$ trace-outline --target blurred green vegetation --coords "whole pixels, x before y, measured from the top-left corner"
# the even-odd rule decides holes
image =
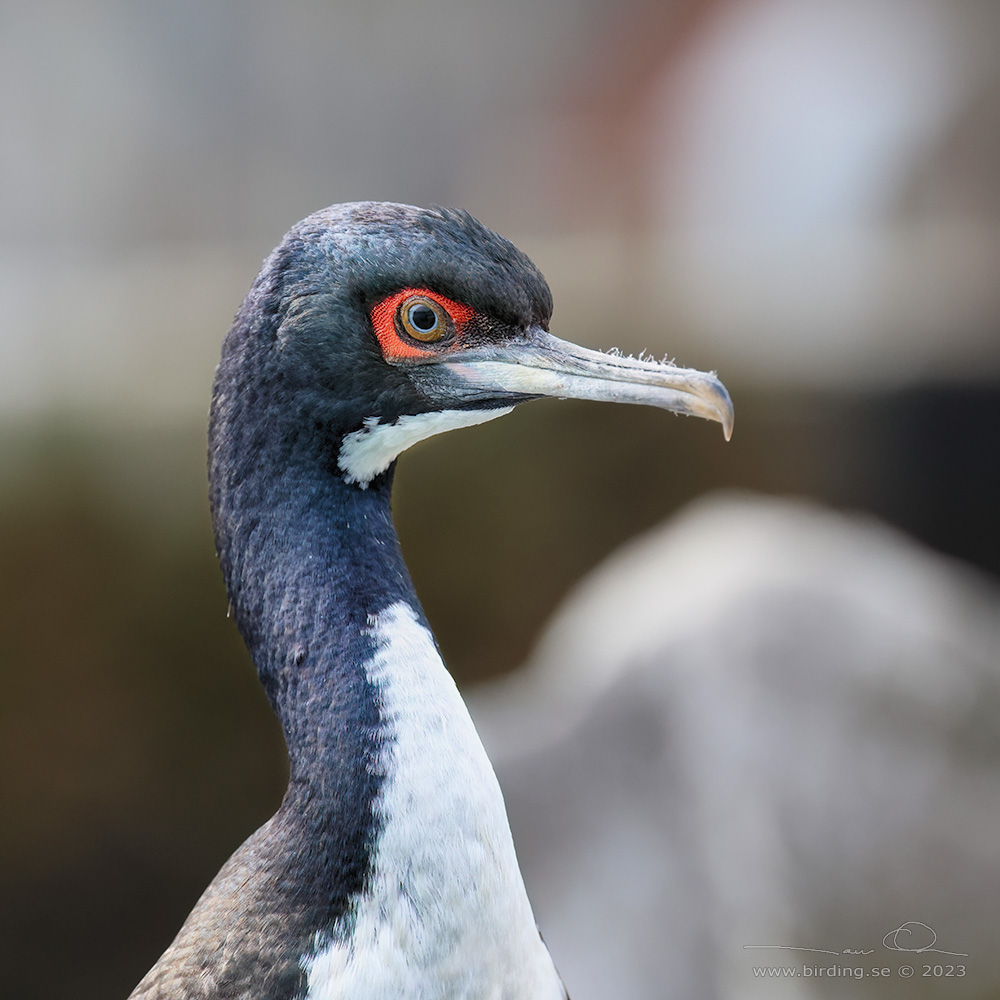
[[[8,429],[0,440],[0,628],[2,784],[0,936],[17,960],[6,963],[4,995],[21,999],[124,997],[166,944],[223,859],[277,807],[285,777],[281,737],[232,622],[215,560],[207,509],[203,428],[85,427],[68,421],[45,428]],[[413,577],[452,670],[467,685],[519,664],[565,590],[618,545],[712,488],[739,488],[813,496],[837,505],[870,509],[942,548],[997,572],[1000,556],[994,522],[1000,490],[990,451],[997,432],[999,391],[988,387],[843,397],[753,392],[735,387],[737,433],[727,446],[717,426],[640,408],[546,401],[523,407],[504,420],[423,443],[400,461],[396,493],[397,523]]]

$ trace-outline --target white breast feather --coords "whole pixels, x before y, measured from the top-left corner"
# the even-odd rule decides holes
[[[375,808],[385,827],[376,844],[371,889],[356,901],[342,935],[317,941],[316,957],[304,960],[309,982],[308,1000],[561,1000],[565,994],[546,949],[540,940],[518,867],[500,788],[467,710],[426,629],[408,604],[399,601],[371,621],[379,649],[367,668],[369,679],[380,689],[389,737],[384,751],[387,776]]]

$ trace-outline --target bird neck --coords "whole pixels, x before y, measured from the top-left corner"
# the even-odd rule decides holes
[[[345,482],[335,465],[336,448],[332,442],[292,440],[275,424],[271,441],[260,440],[243,463],[213,452],[213,517],[217,546],[233,614],[273,708],[281,721],[290,755],[291,781],[323,780],[322,771],[342,756],[345,733],[355,738],[377,724],[377,699],[361,667],[375,652],[370,628],[371,618],[401,599],[422,614],[394,532],[390,506],[392,469],[363,489]]]
[[[449,983],[448,995],[493,995],[499,977],[508,996],[565,996],[537,930],[520,874],[499,785],[458,690],[444,667],[402,559],[390,512],[392,467],[364,488],[346,483],[336,465],[341,437],[282,423],[282,406],[259,419],[246,412],[255,403],[252,394],[219,392],[214,407],[210,447],[213,517],[219,554],[236,620],[284,730],[290,757],[290,779],[284,802],[273,818],[238,854],[236,871],[265,872],[256,907],[281,929],[288,969],[306,971],[309,997],[443,995],[441,983]]]

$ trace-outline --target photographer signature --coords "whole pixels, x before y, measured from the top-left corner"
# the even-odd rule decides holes
[[[884,935],[882,945],[886,950],[907,953],[932,953],[958,957],[968,957],[968,953],[948,951],[935,947],[938,937],[935,931],[928,925],[920,921],[908,921]],[[864,950],[847,948],[840,951],[834,951],[826,949],[781,945],[743,945],[744,950],[786,950],[837,955],[863,956],[873,954],[875,949]]]

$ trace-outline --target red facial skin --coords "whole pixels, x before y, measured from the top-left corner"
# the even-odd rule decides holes
[[[370,311],[372,323],[384,357],[388,361],[404,361],[432,357],[440,351],[430,344],[424,345],[398,332],[395,320],[400,305],[411,296],[417,295],[431,299],[442,307],[450,316],[454,329],[454,336],[451,341],[452,345],[461,339],[464,328],[475,314],[473,309],[427,289],[419,288],[404,288],[377,303]]]

